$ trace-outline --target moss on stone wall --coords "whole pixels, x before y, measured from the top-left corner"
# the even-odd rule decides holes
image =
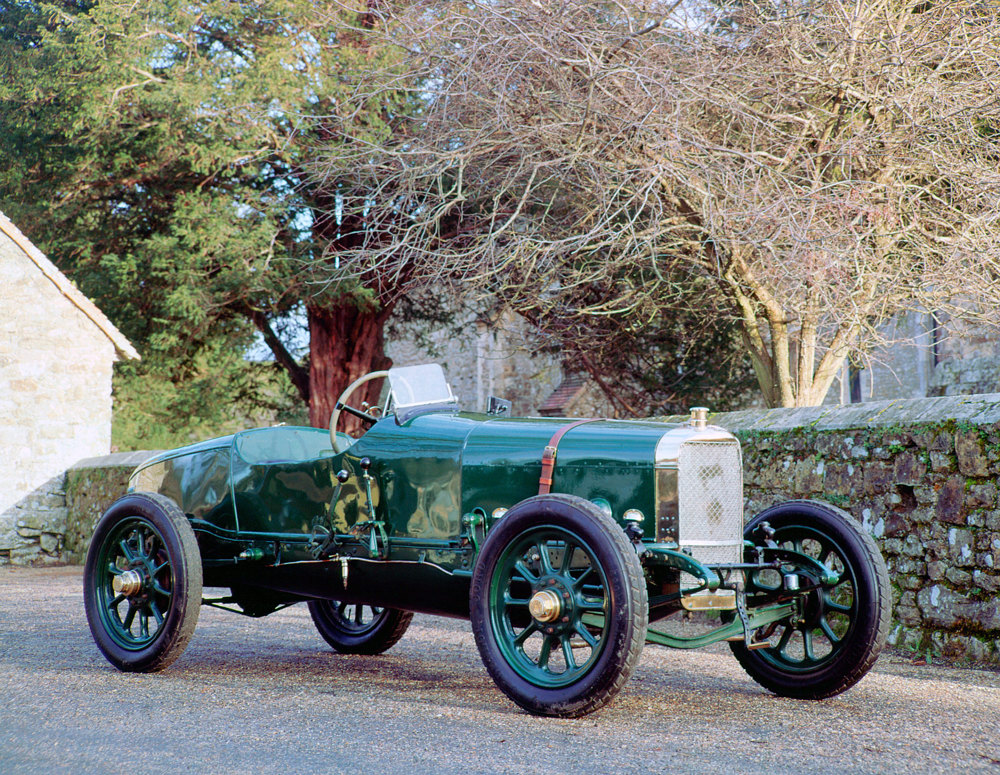
[[[64,545],[64,557],[67,562],[82,563],[94,528],[105,508],[125,492],[132,467],[119,466],[103,468],[76,468],[67,472],[66,491],[68,514]]]
[[[107,507],[126,492],[129,476],[136,466],[152,456],[154,452],[143,451],[110,455],[81,461],[67,471],[65,483],[67,514],[64,542],[64,558],[67,563],[83,563],[95,525]]]

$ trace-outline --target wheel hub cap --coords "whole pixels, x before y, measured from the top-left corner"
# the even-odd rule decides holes
[[[141,590],[143,579],[141,574],[134,570],[129,570],[115,576],[112,580],[112,587],[115,593],[121,595],[128,597],[135,595]]]
[[[545,623],[554,621],[559,618],[562,612],[561,600],[558,594],[552,590],[547,589],[535,593],[530,600],[528,607],[531,614],[537,621]]]

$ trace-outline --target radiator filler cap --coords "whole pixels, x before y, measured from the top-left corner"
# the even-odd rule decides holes
[[[695,429],[702,430],[706,429],[709,410],[707,407],[692,407],[690,411],[690,423]]]

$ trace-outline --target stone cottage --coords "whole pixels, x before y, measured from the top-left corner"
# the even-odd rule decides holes
[[[112,411],[111,379],[113,363],[120,358],[139,358],[137,351],[100,311],[0,211],[0,449],[5,459],[0,478],[0,554],[12,560],[26,537],[37,541],[45,526],[24,524],[24,514],[33,513],[33,520],[44,519],[44,508],[18,508],[18,504],[44,489],[44,485],[80,459],[109,453]]]

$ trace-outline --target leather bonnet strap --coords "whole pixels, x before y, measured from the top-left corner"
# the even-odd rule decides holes
[[[559,443],[562,438],[567,432],[580,425],[602,420],[600,418],[590,418],[573,421],[559,428],[546,445],[543,452],[538,494],[548,494],[551,489],[553,472]]]

